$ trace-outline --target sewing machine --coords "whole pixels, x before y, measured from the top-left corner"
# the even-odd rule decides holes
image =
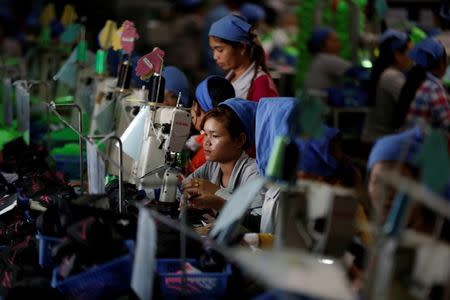
[[[135,163],[132,174],[136,179],[136,183],[138,187],[147,191],[162,187],[159,200],[162,203],[172,203],[176,202],[176,195],[179,172],[175,169],[176,163],[176,155],[182,151],[185,143],[189,135],[191,122],[191,116],[188,110],[182,108],[165,106],[158,103],[150,102],[147,108],[147,115],[145,124],[143,140],[139,158]]]
[[[318,254],[330,255],[336,257],[340,257],[347,248],[354,233],[355,219],[357,204],[357,200],[353,190],[329,185],[324,183],[302,180],[297,188],[280,188],[280,195],[276,228],[276,244],[279,248],[286,247],[308,249]],[[317,220],[325,220],[324,226],[318,230],[315,227]]]

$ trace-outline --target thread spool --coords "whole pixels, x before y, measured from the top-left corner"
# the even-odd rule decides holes
[[[106,54],[105,50],[101,49],[98,49],[96,53],[96,62],[95,69],[97,74],[101,75],[106,73]]]
[[[148,101],[151,102],[162,103],[164,99],[165,81],[164,77],[156,73],[150,77],[150,79],[148,85],[149,90],[148,97]]]
[[[130,62],[126,56],[120,65],[118,77],[117,86],[119,88],[120,92],[122,92],[129,89],[131,80],[131,66]]]

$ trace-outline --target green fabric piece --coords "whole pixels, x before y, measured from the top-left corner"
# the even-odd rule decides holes
[[[443,191],[450,178],[450,160],[447,148],[448,141],[445,134],[442,130],[433,129],[426,138],[422,147],[417,155],[416,160],[418,163],[421,173],[423,183],[434,192],[439,193]]]
[[[118,176],[112,175],[107,175],[105,178],[105,186],[107,185],[114,180],[118,180]]]
[[[17,130],[12,130],[0,129],[0,150],[3,149],[4,145],[9,142],[21,136],[21,133],[16,131]]]
[[[5,65],[10,66],[15,66],[20,65],[20,61],[19,58],[15,57],[8,57],[5,62]]]
[[[411,29],[411,32],[409,36],[410,36],[411,40],[414,44],[416,44],[427,38],[427,34],[421,29],[415,26]]]
[[[72,129],[68,128],[63,128],[63,129],[56,131],[54,131],[50,133],[50,137],[51,141],[67,141],[65,142],[74,141],[72,142],[78,141],[78,136]]]
[[[80,152],[79,145],[74,143],[70,143],[65,145],[64,146],[59,148],[55,148],[51,150],[51,155],[78,155]]]
[[[74,96],[70,95],[65,95],[67,96],[61,96],[55,99],[55,103],[58,104],[64,104],[73,103],[74,101]]]

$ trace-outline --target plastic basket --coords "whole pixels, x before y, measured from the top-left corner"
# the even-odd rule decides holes
[[[130,284],[132,271],[134,242],[132,241],[126,241],[126,245],[129,251],[129,253],[104,264],[93,267],[87,271],[70,277],[64,280],[58,275],[58,268],[53,269],[52,286],[64,294],[69,295],[77,299],[85,299],[83,300],[106,298],[119,295],[117,294],[130,288]]]
[[[79,155],[53,155],[53,157],[55,161],[57,169],[64,173],[65,174],[71,179],[79,179],[80,177],[80,171],[79,166],[80,162]]]
[[[43,235],[37,233],[36,238],[38,242],[38,256],[39,264],[40,264],[42,268],[46,269],[54,267],[52,261],[52,249],[57,245],[61,243],[62,239]]]
[[[157,269],[160,279],[160,285],[162,294],[168,299],[176,298],[179,296],[187,297],[187,299],[208,299],[222,296],[225,294],[227,287],[228,279],[231,274],[231,267],[228,263],[223,272],[194,274],[187,274],[186,276],[187,282],[186,287],[183,287],[182,282],[183,275],[174,273],[180,270],[181,259],[157,259]],[[194,267],[198,267],[198,261],[194,259],[187,259],[187,262],[191,263]]]

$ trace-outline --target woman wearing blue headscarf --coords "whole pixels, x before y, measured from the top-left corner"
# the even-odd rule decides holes
[[[191,101],[189,95],[189,83],[187,78],[185,74],[180,70],[176,67],[172,66],[168,66],[163,69],[162,74],[165,80],[165,88],[163,104],[169,106],[176,106],[178,98],[179,92],[181,95],[180,104],[184,107],[188,108],[191,107]]]
[[[203,80],[197,87],[195,93],[195,99],[193,102],[191,110],[192,120],[192,124],[196,131],[201,132],[201,125],[206,114],[212,109],[224,101],[235,97],[235,91],[231,84],[224,78],[220,76],[212,75]],[[188,140],[187,144],[190,149],[195,152],[195,153],[190,160],[186,172],[191,173],[200,167],[206,162],[203,147],[204,134],[203,134],[193,136]]]
[[[195,208],[220,210],[226,201],[237,187],[249,181],[259,177],[256,161],[246,154],[245,149],[254,143],[256,103],[238,98],[234,98],[226,101],[208,112],[203,119],[202,128],[205,133],[203,145],[207,162],[183,181],[183,196],[188,202],[189,207]],[[253,205],[255,215],[259,213],[257,209],[261,207],[261,199],[256,199]]]
[[[339,185],[347,187],[353,187],[361,185],[361,177],[356,168],[352,166],[347,157],[344,153],[340,142],[341,136],[339,130],[325,126],[324,135],[320,138],[314,138],[306,139],[294,138],[300,154],[297,167],[297,177],[324,182],[334,185]],[[291,136],[291,131],[290,126],[295,123],[297,102],[295,98],[281,97],[276,98],[269,98],[263,99],[258,105],[256,116],[256,139],[257,161],[260,174],[265,176],[265,171],[276,136]],[[261,232],[274,233],[275,225],[277,218],[277,212],[279,192],[277,188],[271,188],[265,194],[265,198],[263,203],[261,223]]]
[[[378,177],[381,172],[395,169],[405,176],[414,178],[418,178],[419,174],[418,166],[415,157],[419,150],[423,140],[423,134],[419,128],[416,127],[398,134],[387,135],[377,140],[372,149],[367,164],[367,169],[369,173],[368,190],[372,206],[376,215],[380,219],[384,220],[390,209],[396,192],[391,188],[382,185]]]
[[[304,87],[306,89],[317,90],[340,87],[342,76],[350,69],[351,63],[339,57],[340,45],[336,32],[328,28],[315,28],[311,34],[311,36],[308,42],[308,48],[313,57],[305,78]]]
[[[450,131],[450,103],[445,89],[442,83],[441,79],[445,74],[447,67],[447,54],[443,45],[435,39],[430,38],[421,42],[412,49],[409,54],[412,59],[416,64],[421,66],[426,72],[426,78],[420,86],[415,94],[414,98],[410,104],[406,119],[406,123],[410,125],[416,124],[419,122],[424,122],[434,127],[439,127]]]
[[[209,44],[213,52],[214,59],[219,67],[229,73],[225,76],[232,84],[236,93],[236,97],[256,101],[263,97],[271,97],[279,95],[268,71],[265,60],[265,54],[256,34],[253,33],[251,25],[240,16],[233,15],[229,15],[212,24],[209,33]]]
[[[366,142],[372,143],[380,137],[389,134],[394,133],[396,129],[395,122],[396,117],[395,114],[397,108],[400,93],[406,80],[404,72],[408,70],[412,64],[411,59],[407,56],[407,52],[410,48],[411,44],[408,36],[404,33],[393,29],[389,29],[383,33],[380,39],[379,55],[371,72],[368,95],[369,99],[369,103],[372,107],[367,117],[363,132],[362,139]]]

